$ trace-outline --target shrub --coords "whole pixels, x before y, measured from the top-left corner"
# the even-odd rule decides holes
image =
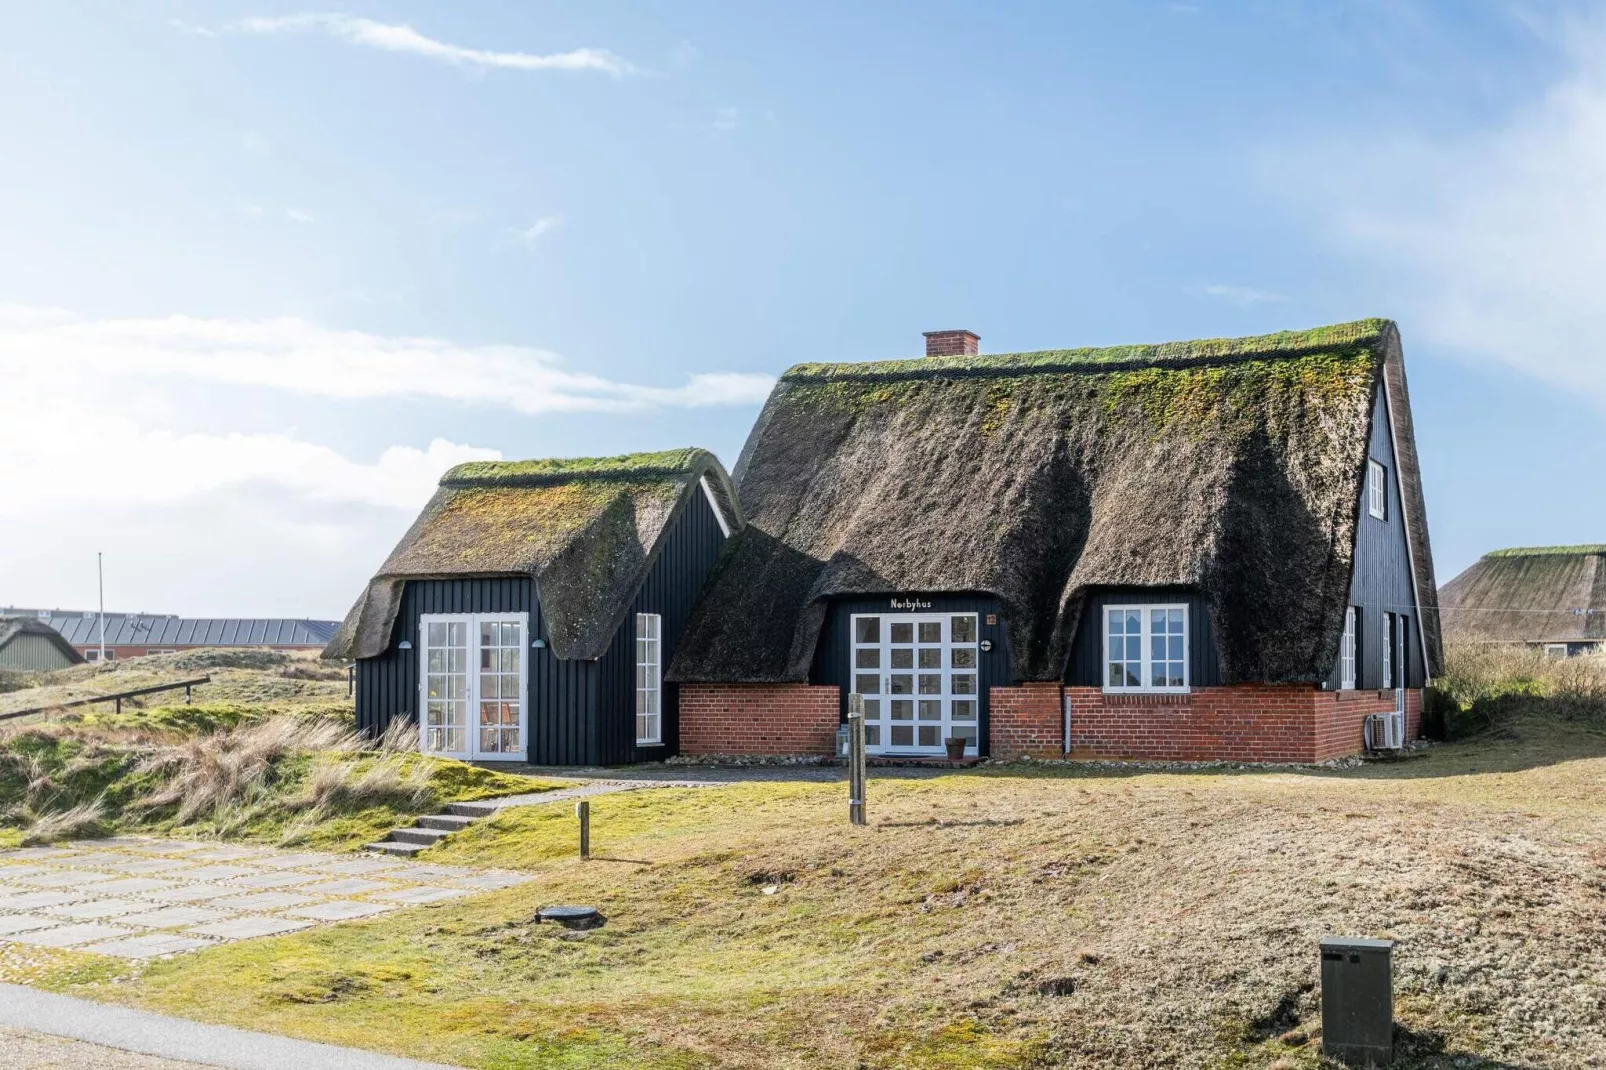
[[[1606,718],[1606,656],[1554,659],[1535,648],[1512,645],[1446,644],[1445,671],[1429,691],[1424,703],[1424,729],[1431,737],[1449,740],[1467,738],[1518,716],[1540,715],[1572,720],[1596,720]]]

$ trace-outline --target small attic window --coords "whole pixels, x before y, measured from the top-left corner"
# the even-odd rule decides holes
[[[1369,464],[1368,492],[1369,512],[1374,519],[1387,520],[1387,469],[1377,461],[1371,460]]]

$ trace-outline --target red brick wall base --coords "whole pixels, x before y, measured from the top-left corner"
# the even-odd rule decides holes
[[[804,684],[756,685],[682,683],[679,694],[680,750],[684,755],[803,755],[834,756],[839,718],[839,688]]]
[[[1306,686],[1240,686],[1196,689],[1187,695],[1107,695],[1095,687],[1066,688],[1072,707],[1072,757],[1312,763],[1363,751],[1365,716],[1395,710],[1393,691],[1322,691]],[[1416,739],[1420,730],[1421,691],[1406,691],[1406,739]]]
[[[1099,688],[1030,683],[990,689],[990,751],[992,758],[1082,758],[1187,761],[1316,762],[1361,752],[1365,716],[1394,710],[1393,691],[1320,691],[1312,687],[1247,685],[1197,689],[1185,695],[1106,695]],[[683,684],[680,690],[680,749],[686,755],[834,756],[839,714],[838,688],[803,684],[767,685]],[[1421,690],[1406,691],[1406,739],[1420,737]],[[1064,752],[1064,697],[1071,702],[1071,751]]]

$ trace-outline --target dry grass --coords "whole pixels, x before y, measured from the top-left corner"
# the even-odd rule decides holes
[[[93,995],[226,1022],[476,1067],[1290,1067],[1317,1068],[1316,941],[1328,931],[1397,939],[1398,1011],[1407,1068],[1588,1067],[1606,1060],[1606,734],[1558,720],[1428,751],[1418,758],[1335,772],[1170,773],[1018,766],[918,780],[878,774],[871,781],[871,826],[849,827],[841,784],[796,783],[631,792],[592,800],[594,861],[578,862],[570,806],[517,809],[456,836],[433,859],[526,868],[542,875],[533,885],[267,942],[251,942],[162,963]],[[608,925],[583,935],[531,923],[537,906],[558,901],[597,905]]]

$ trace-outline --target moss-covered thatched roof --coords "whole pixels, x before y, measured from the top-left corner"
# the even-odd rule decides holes
[[[77,664],[83,661],[83,657],[75,649],[57,630],[41,620],[32,617],[6,616],[0,618],[0,648],[3,648],[17,636],[26,635],[34,635],[47,638],[64,656],[70,664]]]
[[[687,681],[797,681],[805,679],[830,597],[905,592],[992,593],[1006,610],[1017,678],[1052,681],[1062,676],[1086,591],[1101,585],[1187,585],[1212,595],[1225,671],[1234,682],[1326,680],[1335,663],[1350,579],[1374,398],[1386,380],[1420,597],[1432,606],[1432,572],[1398,332],[1389,320],[1369,320],[1295,333],[1142,346],[794,367],[779,381],[750,436],[735,473],[749,527],[729,544],[680,644],[669,678]],[[1431,668],[1439,659],[1434,613],[1424,612]]]
[[[648,570],[671,523],[705,478],[726,524],[735,530],[742,521],[729,477],[714,455],[699,448],[603,458],[465,463],[446,472],[435,494],[368,586],[326,649],[326,657],[372,657],[387,649],[406,580],[450,577],[527,575],[534,580],[554,653],[561,658],[600,658]]]
[[[1444,586],[1439,593],[1444,633],[1448,639],[1471,642],[1574,642],[1606,639],[1606,544],[1563,547],[1530,547],[1492,551]]]

